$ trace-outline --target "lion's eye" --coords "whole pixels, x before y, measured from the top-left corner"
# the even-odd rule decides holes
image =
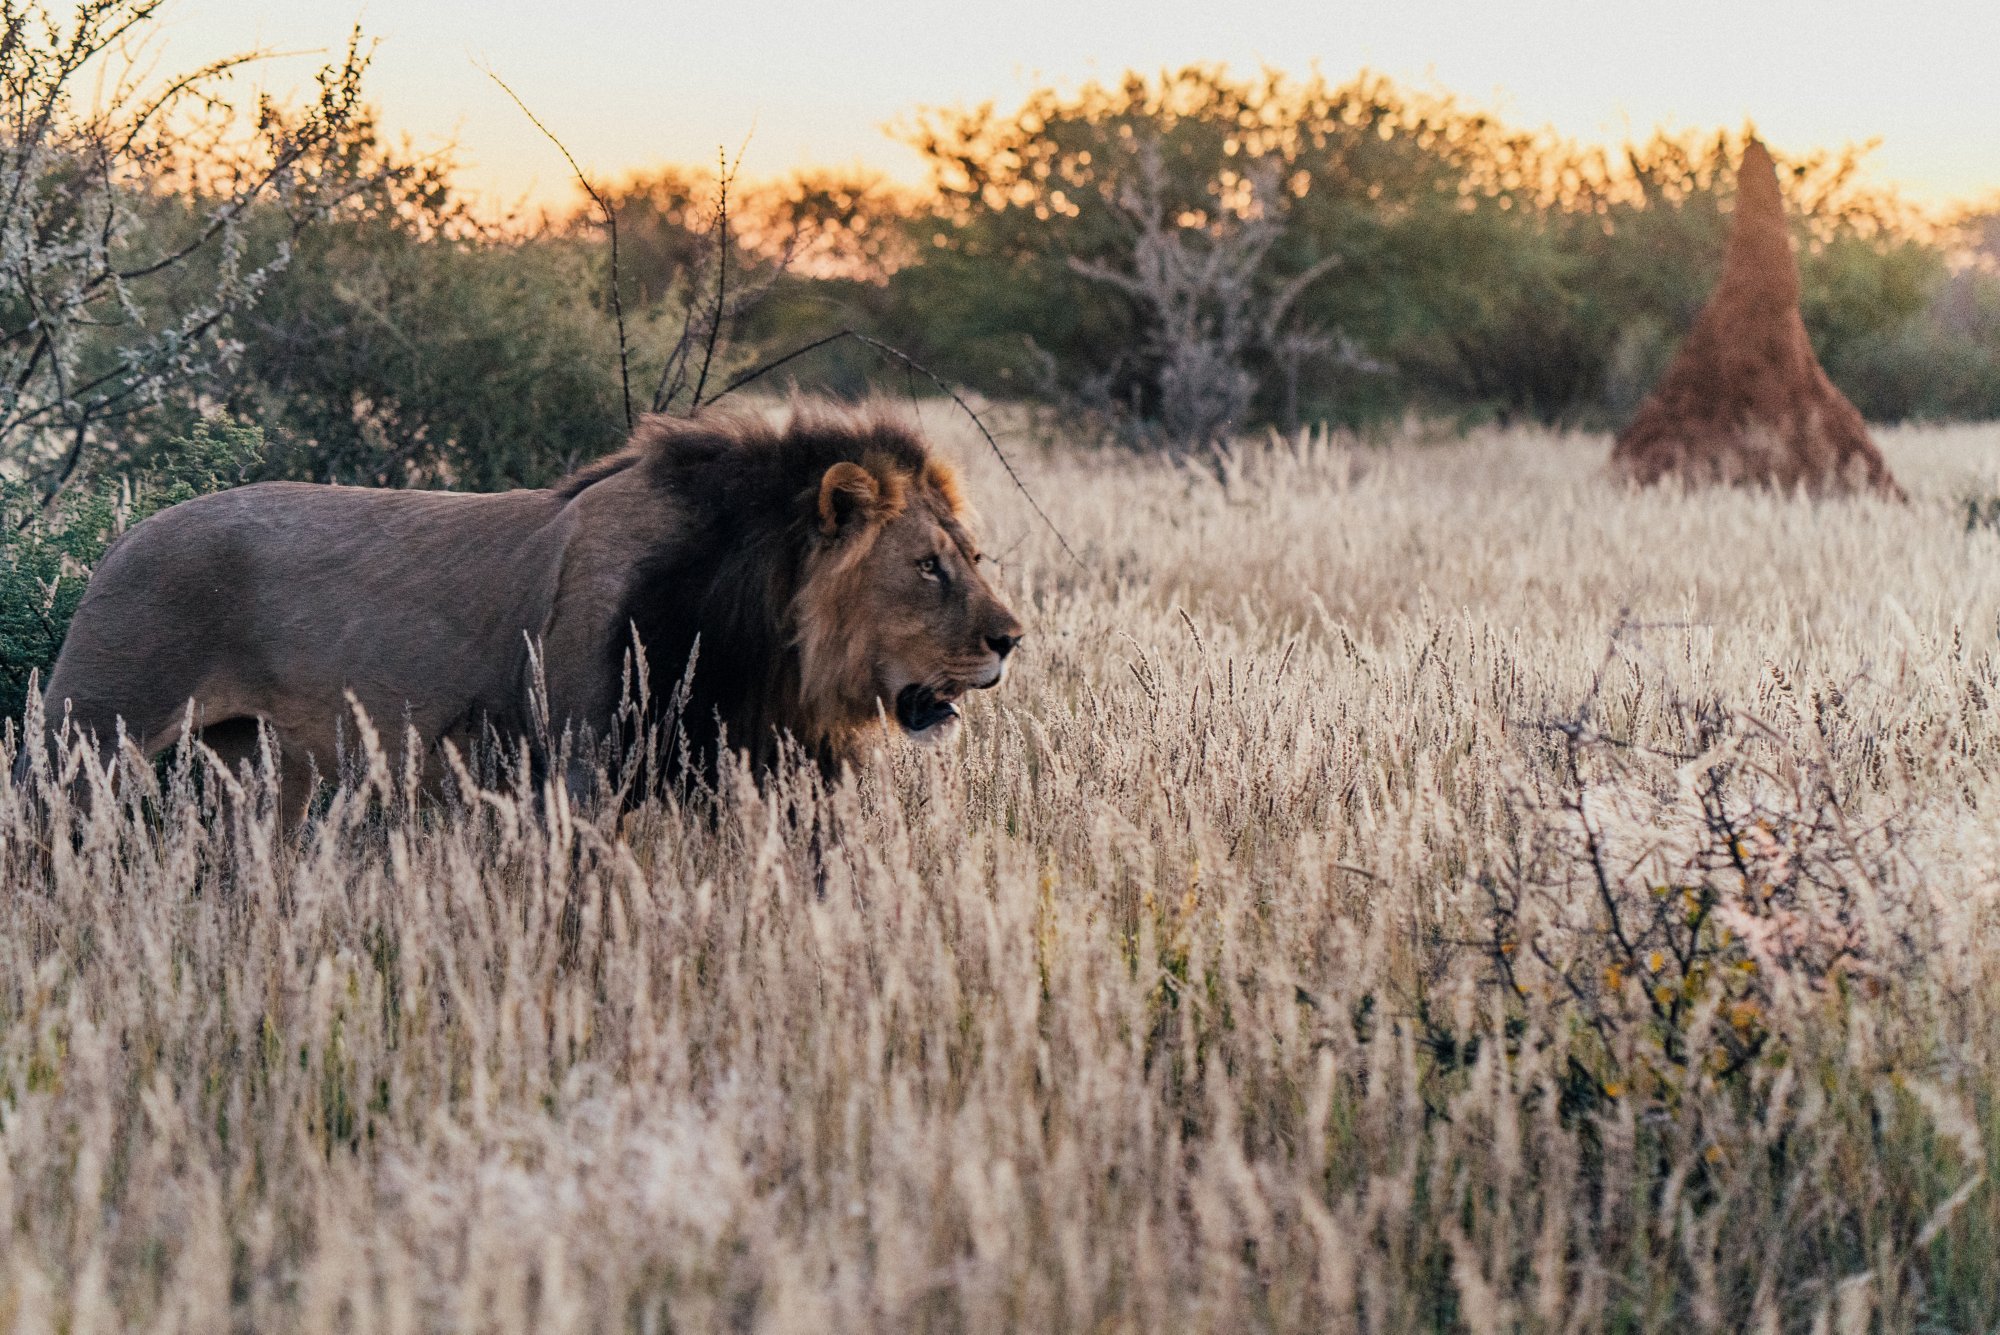
[[[941,572],[940,564],[936,556],[927,556],[922,558],[916,563],[920,572],[925,578],[938,579]]]

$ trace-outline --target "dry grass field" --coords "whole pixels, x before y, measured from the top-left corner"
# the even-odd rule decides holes
[[[968,464],[1006,590],[1032,626],[1018,672],[941,752],[895,747],[831,792],[799,776],[703,810],[540,811],[511,788],[454,808],[414,803],[379,763],[293,839],[189,760],[83,815],[0,788],[0,1327],[29,1331],[826,1331],[1989,1330],[2000,1317],[2000,1200],[1986,1175],[2000,1136],[2000,544],[1977,500],[2000,493],[2000,428],[1888,432],[1883,443],[1910,504],[1621,490],[1604,476],[1605,440],[1500,432],[1463,441],[1249,446],[1219,472],[1022,443],[1016,461],[1089,567],[1069,565],[970,434],[925,407]]]

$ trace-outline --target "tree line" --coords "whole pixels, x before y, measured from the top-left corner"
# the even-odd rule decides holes
[[[156,18],[159,0],[92,0],[61,20],[22,0],[2,0],[9,37],[0,47],[0,359],[0,463],[35,505],[92,480],[131,476],[218,420],[261,432],[254,476],[482,488],[539,483],[612,445],[635,410],[681,410],[728,375],[844,328],[894,346],[945,378],[993,396],[1058,405],[1076,432],[1158,448],[1197,448],[1230,433],[1324,421],[1361,427],[1411,416],[1616,427],[1662,368],[1719,271],[1739,134],[1663,134],[1611,151],[1513,127],[1486,113],[1367,74],[1343,83],[1202,67],[1030,95],[1017,106],[920,110],[900,129],[929,169],[920,189],[831,171],[745,184],[730,170],[675,168],[591,186],[602,205],[495,222],[466,206],[447,155],[426,157],[386,144],[364,99],[365,41],[328,65],[311,106],[230,105],[226,61],[155,88],[111,78],[112,97],[77,91]],[[1931,218],[1865,178],[1858,149],[1779,155],[1801,258],[1806,322],[1829,374],[1872,420],[2000,417],[2000,213]],[[781,375],[838,392],[905,388],[908,368],[851,339],[786,365]]]
[[[899,130],[928,167],[921,188],[829,170],[745,183],[731,166],[662,169],[622,181],[585,181],[580,208],[496,221],[467,205],[448,153],[424,155],[387,143],[364,95],[371,47],[358,31],[299,106],[231,95],[255,51],[161,78],[148,51],[164,0],[89,0],[54,12],[38,0],[0,0],[0,698],[17,711],[31,670],[50,661],[92,562],[116,533],[160,504],[255,477],[483,489],[540,484],[617,444],[637,411],[689,411],[751,369],[810,347],[768,379],[846,394],[927,390],[916,369],[998,398],[1054,406],[1070,437],[1196,451],[1234,433],[1328,422],[1362,428],[1412,417],[1617,427],[1664,366],[1719,271],[1741,135],[1660,133],[1614,152],[1512,127],[1484,112],[1368,74],[1342,83],[1201,67],[1030,94],[1017,106],[920,110]],[[1931,217],[1865,179],[1860,150],[1778,154],[1803,271],[1805,323],[1833,380],[1872,420],[2000,418],[2000,210]]]

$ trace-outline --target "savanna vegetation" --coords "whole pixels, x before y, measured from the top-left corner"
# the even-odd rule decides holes
[[[154,508],[255,477],[490,488],[540,483],[617,442],[634,412],[690,410],[768,359],[848,328],[978,392],[1075,560],[947,402],[911,407],[963,460],[1005,591],[1032,625],[1018,671],[942,754],[890,747],[832,786],[801,770],[609,810],[571,804],[503,760],[425,799],[359,727],[355,751],[302,830],[278,822],[269,770],[223,771],[194,747],[109,779],[84,752],[11,776],[19,725],[0,744],[0,1324],[24,1330],[1975,1330],[2000,1324],[2000,1201],[1987,1183],[2000,1135],[2000,966],[1990,813],[2000,801],[2000,486],[1993,428],[1935,423],[2000,416],[2000,237],[1990,213],[1929,218],[1867,182],[1856,152],[1785,156],[1813,340],[1837,382],[1883,430],[1909,503],[1627,490],[1603,474],[1604,442],[1670,353],[1719,264],[1735,136],[1661,135],[1611,155],[1366,76],[1346,84],[1199,69],[911,118],[928,188],[818,174],[764,183],[687,169],[604,183],[573,214],[494,220],[456,195],[448,162],[383,142],[365,105],[366,41],[333,59],[305,106],[232,102],[229,64],[160,85],[120,60],[158,15],[156,0],[95,0],[63,16],[0,0],[0,706],[20,715],[105,544]],[[757,385],[929,393],[912,364],[855,338],[828,343]]]
[[[708,383],[845,327],[876,337],[988,396],[1058,406],[1078,430],[1196,450],[1231,433],[1323,421],[1364,428],[1417,417],[1616,427],[1663,365],[1719,269],[1737,133],[1662,133],[1612,152],[1517,129],[1475,109],[1366,74],[1346,83],[1199,68],[1030,96],[1020,107],[916,110],[900,131],[930,166],[922,189],[820,171],[761,183],[693,167],[592,184],[618,227],[616,302],[605,208],[497,219],[474,211],[454,188],[449,151],[427,156],[384,142],[362,95],[368,43],[324,71],[320,102],[301,109],[232,103],[226,67],[190,81],[156,110],[144,83],[86,114],[78,83],[156,19],[159,0],[95,0],[75,31],[13,2],[0,101],[12,107],[7,266],[0,278],[7,370],[0,439],[10,470],[45,485],[131,469],[205,417],[255,424],[267,437],[257,475],[486,488],[541,482],[621,438],[629,411],[688,408],[696,388],[686,336],[705,354],[720,316]],[[1871,420],[1978,420],[2000,414],[2000,246],[1991,212],[1923,213],[1867,180],[1862,150],[1786,152],[1777,144],[1803,259],[1806,321],[1829,373]],[[783,374],[837,392],[908,389],[906,367],[850,341],[789,364]]]
[[[19,1329],[674,1330],[1984,1330],[2000,1319],[2000,1199],[1988,1184],[2000,1131],[2000,974],[1992,810],[2000,801],[2000,539],[1969,504],[1993,491],[1993,429],[1891,431],[1884,442],[1910,503],[1630,491],[1604,477],[1602,438],[1517,429],[1374,446],[1322,435],[1237,450],[1221,473],[1057,443],[1019,456],[1088,570],[1064,557],[972,433],[933,400],[922,414],[966,462],[1008,593],[1034,627],[1016,678],[975,703],[960,742],[941,754],[896,746],[831,790],[802,773],[628,812],[549,806],[505,776],[434,805],[368,751],[299,837],[278,826],[265,776],[215,774],[199,754],[128,772],[87,812],[0,780],[0,1314]]]

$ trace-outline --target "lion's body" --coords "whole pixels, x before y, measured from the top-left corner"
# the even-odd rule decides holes
[[[261,719],[273,726],[290,761],[332,765],[350,691],[394,745],[405,720],[425,742],[475,733],[486,721],[515,732],[527,728],[528,645],[539,644],[555,704],[580,724],[603,725],[613,687],[601,665],[636,561],[589,522],[614,492],[643,492],[635,479],[609,478],[597,494],[566,499],[549,490],[480,495],[269,483],[208,496],[171,508],[136,527],[108,552],[76,614],[46,694],[69,705],[74,722],[108,738],[121,717],[132,741],[150,755],[176,738],[192,704],[194,726],[224,735],[231,720]],[[664,511],[666,497],[645,495],[647,509]]]
[[[897,680],[842,681],[821,640],[873,644],[885,618],[850,605],[869,591],[837,585],[891,550],[889,534],[915,507],[880,507],[863,522],[821,529],[832,473],[867,466],[873,487],[884,492],[936,479],[933,523],[957,530],[958,504],[947,473],[905,429],[875,419],[821,414],[777,431],[740,417],[705,426],[648,422],[631,447],[553,489],[483,495],[268,483],[195,499],[151,517],[118,541],[94,574],[46,690],[52,726],[62,714],[106,744],[119,727],[147,755],[174,741],[188,717],[217,748],[241,750],[260,720],[276,733],[288,776],[332,769],[351,693],[392,746],[410,729],[427,750],[493,726],[505,734],[531,733],[531,645],[540,656],[553,730],[605,735],[619,701],[622,659],[636,629],[649,655],[656,696],[666,698],[694,655],[696,690],[684,719],[697,752],[713,750],[715,726],[763,759],[785,733],[831,758],[923,667],[897,669]],[[991,595],[977,636],[1020,629]]]

